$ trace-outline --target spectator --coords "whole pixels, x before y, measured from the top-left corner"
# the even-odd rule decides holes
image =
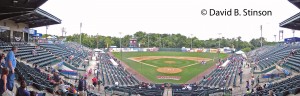
[[[34,91],[30,91],[30,96],[36,96],[37,94],[38,93]]]
[[[50,83],[54,85],[58,85],[60,80],[60,78],[57,71],[55,73],[54,71],[53,78],[54,79],[50,80]]]
[[[34,65],[35,68],[34,69],[39,72],[41,72],[41,70],[39,69],[37,64]]]
[[[256,88],[256,91],[260,91],[263,90],[261,86],[259,84]]]
[[[67,92],[68,90],[66,89],[70,86],[64,84],[64,83],[61,79],[59,82],[59,87],[58,91],[57,91],[59,95],[63,95],[64,96]]]
[[[251,82],[251,86],[253,86],[255,81],[254,77],[252,77]]]
[[[27,89],[26,91],[26,86],[27,86],[25,81],[21,81],[21,85],[17,90],[16,96],[30,96],[30,93]]]
[[[95,88],[97,85],[98,79],[96,78],[98,77],[94,77],[92,80],[92,82]]]
[[[7,92],[7,76],[9,73],[9,69],[7,68],[2,68],[2,72],[0,82],[0,92],[1,96],[6,90]]]
[[[248,90],[250,86],[249,81],[246,81],[246,87]]]
[[[38,55],[37,51],[35,49],[37,49],[37,45],[34,50],[33,48],[32,53],[33,57],[34,56]]]
[[[79,95],[80,96],[86,96],[86,93],[85,92],[87,88],[86,85],[87,85],[86,78],[87,77],[82,77],[79,81],[78,87]]]
[[[15,56],[16,52],[17,54],[18,48],[15,46],[13,46],[11,50],[11,52],[10,50],[7,54],[6,63],[7,63],[6,65],[9,69],[10,72],[9,73],[7,77],[7,89],[11,91],[13,90],[14,84],[15,75],[14,72],[15,74],[14,70],[16,67],[17,62]]]
[[[268,96],[275,96],[274,92],[271,90],[270,89],[269,94]]]
[[[5,54],[1,54],[0,59],[0,63],[2,68],[5,67]]]
[[[69,88],[69,92],[72,93],[77,93],[77,92],[75,87],[72,83]]]

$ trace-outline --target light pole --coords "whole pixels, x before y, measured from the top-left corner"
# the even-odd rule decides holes
[[[279,33],[278,38],[279,36],[278,43],[280,40],[280,36],[281,30],[279,30]]]
[[[295,37],[295,33],[294,35],[295,31],[294,29],[293,32],[293,37]]]
[[[46,26],[46,34],[49,35],[47,34],[48,28],[50,26]]]
[[[295,42],[295,38],[294,37],[295,37],[294,32],[295,34],[295,30],[293,30],[293,38],[293,42]]]
[[[120,36],[120,49],[121,61],[122,59],[122,44],[121,46],[122,42],[121,44],[122,40],[122,32],[119,32]]]
[[[221,34],[223,33],[218,33],[219,37],[219,42],[218,55],[218,59],[221,57],[219,56],[220,54],[220,46]]]
[[[161,34],[159,34],[160,36],[160,49],[162,46],[162,41]]]
[[[191,34],[191,51],[193,46],[192,45],[193,41],[192,43],[193,39],[193,34]]]
[[[276,42],[276,35],[274,35],[274,40],[275,38],[274,42]]]
[[[263,43],[262,38],[262,24],[260,27],[261,35],[261,39],[260,37],[261,41],[260,43],[261,43],[261,48],[263,44],[262,43]]]
[[[283,36],[283,32],[285,31],[281,30],[281,39],[285,40],[284,39]]]
[[[82,45],[81,40],[81,33],[82,25],[82,21],[80,24],[80,44],[81,48],[82,46],[81,43]]]
[[[149,50],[149,33],[148,32],[147,37],[148,41],[147,39],[148,46],[147,44]]]
[[[98,48],[99,40],[98,36],[99,37],[97,32],[97,50]]]

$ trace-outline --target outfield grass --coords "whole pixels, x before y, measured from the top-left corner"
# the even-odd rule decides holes
[[[198,53],[178,52],[127,52],[123,52],[122,55],[122,60],[121,58],[121,54],[118,52],[114,52],[114,56],[120,59],[124,62],[129,66],[153,82],[158,83],[167,83],[165,82],[174,83],[185,83],[189,80],[196,76],[200,73],[204,71],[214,65],[217,60],[212,60],[208,61],[205,65],[199,64],[194,65],[192,66],[186,67],[182,69],[183,71],[179,73],[175,74],[166,74],[158,72],[157,72],[155,67],[151,67],[147,65],[142,64],[139,62],[133,61],[127,58],[133,57],[148,56],[167,56],[196,57],[208,58],[213,59],[217,59],[218,58],[218,54],[214,53]],[[142,61],[142,62],[160,67],[176,67],[176,68],[196,63],[196,61],[184,60],[168,58],[162,58],[164,59],[152,60],[146,60]],[[156,76],[181,76],[181,80],[165,80],[157,79]],[[159,64],[167,60],[168,61],[176,61],[176,64]],[[220,58],[224,58],[227,57],[227,54],[219,54]]]

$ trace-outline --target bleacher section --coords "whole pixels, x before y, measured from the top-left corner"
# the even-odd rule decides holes
[[[261,72],[272,71],[270,70],[274,69],[274,65],[278,63],[278,61],[284,61],[284,58],[287,58],[287,63],[286,61],[283,65],[282,63],[282,67],[289,69],[296,72],[300,72],[300,67],[298,63],[299,63],[299,54],[297,54],[294,56],[290,56],[290,52],[294,49],[295,50],[299,53],[298,50],[299,52],[300,45],[296,44],[286,44],[284,45],[280,44],[282,45],[277,45],[274,47],[269,48],[271,49],[265,49],[269,51],[266,51],[262,54],[258,55],[255,59],[260,62],[258,62],[258,67],[263,71]]]
[[[118,95],[129,96],[135,94],[135,95],[140,94],[142,96],[162,96],[163,92],[163,89],[155,88],[150,89],[144,88],[139,88],[139,87],[137,84],[136,86],[132,86],[120,87],[112,87],[108,90],[112,90],[120,92]],[[160,86],[158,83],[156,86]]]
[[[200,85],[202,86],[209,87],[227,87],[232,86],[232,84],[236,82],[236,77],[238,74],[238,68],[242,66],[242,60],[240,59],[233,60],[233,58],[234,57],[234,58],[242,58],[238,56],[236,57],[235,57],[234,56],[230,58],[228,59],[232,59],[231,60],[226,67],[222,68],[218,68],[212,71],[209,75],[205,76],[206,79],[202,79],[204,80],[200,81]],[[224,81],[226,78],[226,82],[224,84]]]
[[[17,76],[16,76],[18,79],[23,78],[29,85],[32,84],[32,86],[33,86],[39,90],[46,90],[51,93],[54,91],[53,85],[50,84],[50,83],[47,79],[48,74],[42,73],[43,72],[38,72],[38,71],[32,68],[28,65],[23,64],[25,63],[19,62],[17,65],[16,69],[15,69]]]
[[[295,76],[286,80],[284,80],[284,81],[272,84],[271,87],[266,88],[261,91],[259,91],[253,94],[250,95],[253,96],[267,96],[269,94],[269,90],[272,90],[275,94],[277,96],[287,96],[289,94],[295,94],[293,95],[300,93],[300,83],[299,85],[300,79],[300,75],[296,75],[298,76]]]
[[[101,64],[99,64],[100,70],[101,71],[100,73],[102,77],[102,82],[103,80],[104,85],[114,85],[116,81],[117,82],[118,82],[120,86],[132,86],[138,84],[139,81],[131,75],[130,74],[128,71],[124,70],[124,68],[120,66],[116,66],[112,65],[112,64],[109,59],[111,59],[112,58],[108,55],[106,54],[102,54],[101,53],[100,58],[103,58],[99,61],[101,61]]]
[[[43,49],[35,48],[35,46],[30,46],[26,44],[27,45],[22,45],[18,46],[18,52],[15,54],[17,58],[20,58],[18,59],[23,60],[27,62],[27,63],[36,64],[40,66],[41,67],[42,67],[58,63],[59,61],[59,59],[52,54],[48,52]],[[12,46],[0,46],[0,49],[3,49],[4,52],[6,52],[10,51]],[[35,55],[35,57],[32,53],[33,49],[34,50],[36,51],[38,55]]]
[[[84,63],[85,58],[87,58],[88,52],[87,52],[83,50],[79,50],[64,44],[40,44],[40,46],[59,57],[63,58],[63,59],[71,64],[75,67],[78,67]],[[71,62],[69,58],[70,56],[74,56],[72,60]]]
[[[288,61],[283,64],[282,63],[282,67],[284,67],[291,70],[296,72],[300,72],[300,56],[299,52],[297,52],[299,53],[294,56],[287,59],[287,60]]]

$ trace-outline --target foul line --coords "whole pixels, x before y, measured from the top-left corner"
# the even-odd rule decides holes
[[[180,69],[184,68],[195,65],[199,64],[201,63],[195,63],[193,64],[187,65],[179,68],[182,68]]]
[[[142,62],[136,61],[138,60],[133,60],[134,61],[145,65],[157,68],[157,66],[149,64]],[[133,59],[129,59],[131,60]]]

